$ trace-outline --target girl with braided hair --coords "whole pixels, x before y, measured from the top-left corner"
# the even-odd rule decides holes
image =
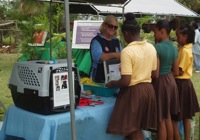
[[[125,15],[126,19],[123,23],[122,28],[122,33],[125,40],[128,44],[121,52],[121,79],[115,81],[111,81],[105,85],[108,87],[116,87],[114,86],[120,87],[120,91],[119,91],[111,117],[107,130],[107,133],[121,135],[125,136],[126,139],[131,140],[144,140],[142,132],[142,128],[147,130],[151,128],[156,128],[157,121],[156,116],[156,99],[155,92],[151,83],[152,79],[151,76],[155,77],[159,74],[156,73],[157,67],[157,58],[156,51],[153,45],[144,40],[145,41],[141,40],[140,35],[140,27],[135,19],[134,15],[131,12]]]
[[[157,23],[154,30],[154,35],[156,44],[155,45],[156,51],[157,51],[159,71],[159,77],[154,81],[153,82],[155,91],[156,91],[157,104],[158,122],[158,126],[157,131],[158,129],[157,138],[159,140],[173,140],[174,135],[173,132],[173,126],[172,115],[177,115],[180,110],[179,105],[179,99],[178,88],[176,84],[175,77],[173,76],[177,76],[179,72],[178,63],[178,51],[176,46],[174,46],[170,40],[170,35],[169,35],[172,29],[175,29],[172,25],[173,22],[166,20],[161,20],[157,22]]]
[[[194,87],[192,82],[190,78],[192,77],[193,65],[193,60],[192,48],[194,41],[195,36],[195,32],[192,28],[192,27],[186,24],[182,26],[176,30],[177,41],[180,47],[179,46],[178,54],[179,74],[176,78],[176,82],[178,87],[179,93],[180,111],[177,116],[173,116],[173,119],[177,121],[183,121],[184,131],[184,139],[186,140],[190,140],[190,133],[191,125],[190,118],[191,120],[194,115],[195,117],[195,113],[200,111],[198,102]],[[177,124],[176,127],[178,127]]]

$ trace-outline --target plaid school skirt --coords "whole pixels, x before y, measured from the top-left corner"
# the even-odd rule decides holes
[[[140,83],[126,88],[121,88],[118,94],[112,114],[107,129],[107,133],[115,134],[120,135],[126,136],[137,130],[146,129],[146,130],[151,129],[156,129],[157,125],[157,121],[156,100],[155,92],[151,83]]]

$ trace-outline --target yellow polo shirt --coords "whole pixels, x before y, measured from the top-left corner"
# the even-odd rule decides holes
[[[122,50],[121,55],[121,75],[131,75],[131,81],[129,86],[137,84],[143,82],[151,82],[151,72],[157,68],[157,54],[155,49],[153,45],[145,41],[136,41],[132,42],[126,47]]]
[[[178,53],[178,57],[179,67],[182,68],[183,73],[184,72],[182,76],[178,76],[175,78],[182,79],[190,79],[192,75],[193,66],[193,62],[192,47],[192,43],[185,45],[179,49]]]

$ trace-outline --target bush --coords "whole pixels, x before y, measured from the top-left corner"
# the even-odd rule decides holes
[[[9,45],[14,43],[15,41],[15,39],[13,35],[8,36],[6,37],[7,36],[3,36],[3,39],[2,44],[5,45]]]

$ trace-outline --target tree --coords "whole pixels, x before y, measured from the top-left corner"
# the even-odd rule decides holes
[[[5,9],[4,5],[0,5],[0,20],[4,20],[5,14],[6,9]]]
[[[191,9],[199,14],[200,14],[200,1],[198,0],[177,0],[177,1]]]

